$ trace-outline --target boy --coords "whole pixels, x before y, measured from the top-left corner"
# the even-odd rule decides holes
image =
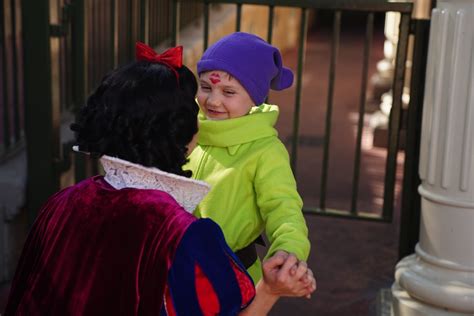
[[[255,282],[262,278],[261,263],[256,254],[255,243],[259,241],[259,236],[265,231],[270,243],[267,257],[289,253],[295,254],[299,260],[307,260],[310,248],[305,221],[301,211],[302,201],[296,189],[296,183],[289,162],[288,154],[285,147],[278,138],[274,126],[279,114],[277,106],[263,103],[270,89],[281,90],[290,87],[293,81],[293,73],[287,68],[283,67],[280,52],[274,47],[255,35],[237,32],[223,38],[207,49],[198,63],[197,67],[200,83],[197,98],[201,110],[198,146],[191,155],[187,167],[191,169],[195,178],[208,182],[213,187],[194,213],[199,217],[209,217],[221,226],[227,242],[243,262]]]

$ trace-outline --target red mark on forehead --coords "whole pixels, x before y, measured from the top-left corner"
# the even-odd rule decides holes
[[[212,83],[215,84],[219,83],[220,81],[220,75],[217,73],[212,73],[209,78]]]

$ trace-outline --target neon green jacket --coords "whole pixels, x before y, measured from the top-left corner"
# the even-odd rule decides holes
[[[272,256],[278,249],[294,253],[301,260],[306,260],[311,247],[307,237],[308,231],[302,212],[302,201],[296,189],[296,182],[289,163],[288,152],[277,136],[277,132],[273,126],[277,120],[279,111],[277,106],[265,104],[251,109],[251,114],[238,118],[219,121],[207,120],[201,113],[199,117],[200,123],[198,145],[189,157],[190,162],[184,167],[193,171],[193,177],[208,182],[212,189],[199,205],[194,214],[199,217],[209,217],[219,224],[231,249],[235,251],[242,249],[252,242],[264,231],[270,243],[267,256]],[[261,263],[258,259],[248,270],[256,284],[261,277]]]

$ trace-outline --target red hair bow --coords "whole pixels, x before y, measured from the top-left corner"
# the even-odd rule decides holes
[[[157,54],[152,48],[145,44],[141,42],[136,42],[136,61],[147,61],[153,63],[160,63],[164,64],[170,68],[175,74],[178,79],[179,77],[178,73],[175,68],[181,68],[183,64],[182,63],[182,59],[183,47],[181,46],[174,47],[167,50],[161,54]]]

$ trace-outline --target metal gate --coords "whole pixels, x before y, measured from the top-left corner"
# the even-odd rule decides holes
[[[107,71],[133,58],[133,47],[136,40],[141,40],[153,45],[174,45],[179,41],[179,29],[201,17],[204,48],[209,45],[210,9],[215,4],[235,4],[236,30],[240,30],[245,5],[258,5],[268,9],[267,41],[272,42],[275,11],[278,7],[298,8],[300,17],[296,80],[290,149],[292,165],[296,173],[298,166],[300,135],[301,96],[309,13],[314,10],[325,10],[333,12],[333,21],[326,110],[319,201],[316,205],[305,205],[305,211],[310,214],[324,215],[384,222],[390,222],[393,218],[397,157],[402,119],[402,101],[409,36],[414,36],[414,49],[411,79],[411,95],[406,124],[407,129],[403,185],[402,210],[401,255],[412,248],[417,238],[419,202],[417,187],[419,181],[417,173],[422,101],[429,21],[411,19],[413,4],[405,2],[326,0],[210,0],[195,1],[162,0],[37,0],[23,2],[22,12],[24,57],[25,121],[28,155],[28,205],[32,218],[45,199],[60,188],[61,175],[74,167],[76,181],[85,177],[94,169],[94,164],[78,157],[72,161],[68,142],[72,137],[65,132],[61,132],[61,124],[72,118],[75,110],[83,104],[87,95]],[[383,208],[379,214],[370,214],[359,211],[357,207],[360,178],[361,148],[364,118],[366,114],[366,96],[370,47],[374,30],[374,15],[381,12],[396,12],[400,14],[399,34],[393,82],[393,101],[389,118],[389,131],[383,190]],[[351,176],[352,182],[350,207],[345,210],[330,209],[326,204],[328,172],[331,142],[333,103],[338,52],[340,43],[341,20],[346,12],[362,12],[365,16],[365,34],[363,57],[361,64],[362,77],[359,95],[354,167]]]
[[[68,181],[63,178],[68,175],[77,181],[96,171],[96,164],[79,156],[70,155],[72,135],[67,129],[76,112],[85,102],[86,97],[108,71],[119,65],[127,62],[134,58],[134,45],[137,40],[144,41],[152,45],[175,45],[178,30],[196,20],[203,13],[195,8],[200,4],[190,1],[181,7],[177,1],[169,0],[37,0],[22,2],[22,15],[24,54],[25,119],[28,160],[28,186],[27,203],[31,221],[36,216],[36,212],[44,201]]]
[[[416,240],[418,225],[416,221],[419,202],[417,188],[419,181],[417,173],[419,138],[421,122],[420,117],[422,103],[429,20],[411,19],[413,4],[408,2],[361,1],[259,0],[204,0],[204,46],[208,46],[209,28],[209,5],[217,3],[235,4],[236,25],[234,30],[239,31],[241,26],[243,7],[250,4],[268,7],[267,41],[271,43],[275,8],[280,6],[300,8],[300,18],[297,68],[292,130],[292,139],[290,149],[293,168],[297,173],[299,145],[302,141],[300,133],[300,119],[302,83],[302,77],[305,61],[305,46],[307,42],[308,22],[308,13],[312,10],[325,10],[333,12],[333,22],[329,71],[327,75],[329,79],[325,124],[323,158],[320,183],[319,202],[315,205],[305,205],[304,210],[310,214],[324,215],[376,221],[389,222],[393,219],[395,201],[394,196],[396,178],[397,154],[400,150],[399,145],[400,131],[402,127],[402,97],[405,80],[405,68],[410,33],[414,36],[414,54],[412,59],[413,65],[411,76],[411,96],[408,114],[403,123],[407,129],[406,138],[402,209],[402,220],[406,227],[401,229],[416,230],[410,233]],[[383,205],[382,212],[378,214],[360,212],[357,208],[360,178],[361,146],[364,119],[366,108],[366,94],[368,79],[368,62],[374,29],[374,13],[398,12],[400,16],[399,31],[392,90],[393,100],[389,118],[389,130],[383,192]],[[332,119],[337,58],[340,43],[341,23],[342,15],[348,12],[363,12],[366,20],[363,58],[361,62],[362,74],[360,90],[356,141],[355,146],[355,158],[352,178],[351,201],[349,209],[345,210],[330,209],[326,204],[328,173],[328,166],[330,159],[331,134],[333,130]],[[402,231],[403,238],[407,238],[406,232]],[[308,165],[311,161],[303,161]]]

